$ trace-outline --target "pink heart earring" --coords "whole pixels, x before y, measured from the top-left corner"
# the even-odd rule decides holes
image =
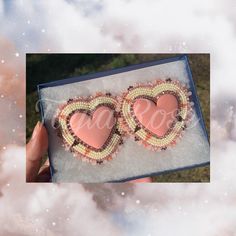
[[[81,97],[70,99],[64,104],[60,106],[55,119],[58,126],[58,134],[63,140],[65,148],[73,153],[75,157],[80,157],[82,160],[87,161],[93,164],[101,164],[112,159],[117,152],[117,148],[122,142],[122,131],[119,122],[117,122],[119,112],[117,111],[118,103],[116,99],[109,94],[96,93],[96,96],[85,97]]]
[[[185,128],[188,121],[191,117],[192,105],[193,105],[190,101],[191,92],[189,92],[186,86],[181,84],[179,81],[173,81],[170,79],[165,80],[157,80],[152,83],[144,84],[137,84],[139,85],[129,87],[127,92],[124,93],[122,97],[121,111],[122,121],[122,129],[135,138],[135,140],[151,150],[166,150],[169,146],[173,146],[182,135],[182,133]]]

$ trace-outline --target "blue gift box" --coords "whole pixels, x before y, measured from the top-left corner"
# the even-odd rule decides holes
[[[122,73],[135,71],[144,68],[150,68],[157,65],[167,64],[173,62],[180,61],[184,63],[187,76],[189,80],[189,86],[192,93],[192,100],[194,103],[194,107],[201,127],[206,139],[209,147],[209,142],[207,133],[202,114],[199,101],[196,92],[196,90],[192,76],[191,70],[189,64],[187,55],[182,55],[166,59],[152,61],[147,63],[137,64],[125,67],[102,72],[94,73],[82,76],[65,79],[51,82],[38,85],[37,90],[38,88],[38,94],[40,101],[40,112],[43,121],[45,117],[45,107],[44,96],[41,92],[46,88],[57,87],[85,81],[88,80],[92,80],[105,77],[119,74],[122,75]],[[198,162],[196,158],[196,163],[189,165],[179,167],[175,168],[176,167],[171,166],[167,169],[142,175],[128,176],[124,178],[114,179],[106,181],[104,182],[121,182],[138,178],[146,177],[150,176],[154,176],[173,171],[187,169],[207,165],[210,163],[210,157],[206,158],[204,159],[206,160]],[[55,160],[53,160],[53,155],[52,151],[50,147],[50,141],[49,144],[49,148],[48,153],[50,162],[52,178],[52,180],[56,172],[55,170],[60,171],[57,167],[55,169]],[[50,133],[49,127],[50,123],[48,119],[45,123],[45,125],[49,132],[49,139],[51,138]],[[64,182],[63,178],[59,178],[59,182]],[[66,180],[67,183],[71,181]],[[56,179],[52,181],[57,181]]]

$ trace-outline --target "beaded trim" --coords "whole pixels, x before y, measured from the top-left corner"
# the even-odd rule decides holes
[[[117,152],[118,146],[123,143],[122,138],[122,130],[120,126],[119,122],[117,122],[119,116],[118,105],[118,101],[109,94],[98,93],[94,96],[86,97],[80,97],[72,99],[69,99],[66,103],[61,105],[58,110],[55,117],[55,127],[57,128],[58,134],[63,140],[63,145],[65,148],[73,153],[75,157],[79,157],[84,161],[90,162],[92,164],[101,164],[106,162],[114,157]],[[70,120],[71,116],[77,112],[84,112],[89,115],[92,116],[95,110],[101,106],[106,106],[114,110],[114,115],[116,122],[112,129],[108,138],[104,144],[99,150],[91,146],[84,142],[78,137],[74,133],[71,128],[70,124]]]
[[[129,87],[127,92],[123,93],[123,96],[117,99],[112,97],[110,93],[105,94],[101,93],[97,93],[95,96],[85,97],[77,97],[73,99],[69,99],[66,103],[61,105],[57,111],[54,125],[58,132],[58,136],[62,137],[64,149],[71,151],[73,155],[93,164],[101,164],[106,162],[114,157],[118,151],[119,146],[123,144],[123,137],[127,134],[134,137],[134,140],[152,150],[165,150],[170,146],[174,146],[181,137],[184,130],[187,126],[187,122],[190,121],[193,103],[190,100],[191,93],[186,86],[178,81],[172,81],[170,78],[165,80],[157,80],[151,83],[145,84],[139,84]],[[163,136],[158,136],[150,131],[143,125],[139,121],[135,115],[133,106],[136,99],[142,98],[151,100],[155,103],[163,94],[171,94],[175,96],[178,104],[178,108],[176,118],[172,123],[170,127]],[[70,120],[73,114],[77,112],[83,112],[91,116],[100,106],[104,106],[108,107],[114,111],[114,115],[116,122],[111,131],[108,138],[102,147],[97,149],[89,145],[76,136],[70,125]]]
[[[152,83],[144,84],[139,84],[135,86],[130,86],[127,92],[124,93],[121,99],[121,125],[122,129],[130,135],[134,137],[134,140],[148,148],[152,150],[166,150],[170,146],[174,146],[177,142],[178,139],[182,137],[182,132],[187,126],[187,122],[190,120],[193,103],[190,103],[190,99],[191,93],[186,86],[182,84],[178,81],[173,81],[169,78],[166,80],[157,80]],[[166,133],[162,136],[158,136],[149,130],[141,124],[137,118],[134,113],[133,106],[136,99],[141,98],[145,98],[156,102],[160,96],[165,94],[171,94],[175,96],[177,100],[178,104],[178,108],[176,118]]]

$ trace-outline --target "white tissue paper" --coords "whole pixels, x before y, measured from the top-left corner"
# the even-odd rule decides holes
[[[39,90],[44,117],[43,117],[49,136],[49,154],[51,162],[55,171],[52,177],[52,182],[68,182],[91,183],[118,181],[156,174],[168,171],[202,165],[210,161],[210,155],[209,144],[195,111],[190,126],[183,134],[183,138],[173,148],[169,148],[165,151],[157,152],[150,151],[139,145],[130,138],[124,140],[124,144],[120,146],[120,150],[115,158],[105,164],[99,165],[92,165],[74,157],[71,152],[65,150],[62,146],[62,140],[57,136],[56,131],[52,125],[52,120],[59,105],[76,96],[86,96],[93,95],[97,92],[109,92],[113,95],[118,95],[127,90],[127,88],[137,82],[141,83],[148,82],[158,79],[165,79],[170,77],[173,80],[178,80],[189,85],[189,79],[184,60],[171,62],[120,73],[83,81],[43,88]]]

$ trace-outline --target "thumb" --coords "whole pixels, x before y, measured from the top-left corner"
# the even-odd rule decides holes
[[[34,129],[32,136],[32,137],[26,146],[26,181],[29,182],[34,182],[36,179],[40,166],[42,158],[42,156],[46,153],[48,146],[48,135],[46,129],[41,122],[38,122]]]

